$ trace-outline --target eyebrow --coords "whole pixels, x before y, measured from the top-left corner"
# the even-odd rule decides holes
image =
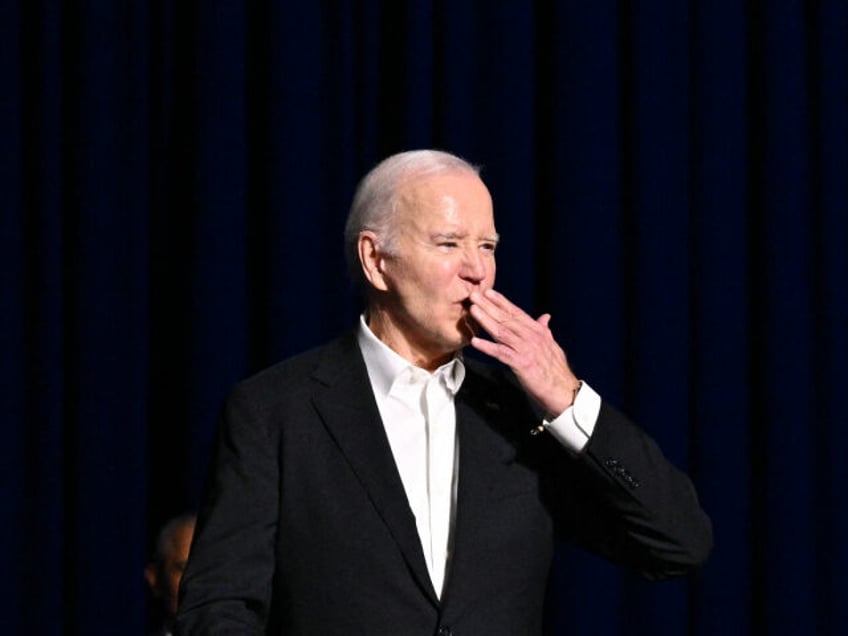
[[[455,232],[439,232],[432,235],[432,239],[461,239],[466,237],[467,235],[462,234]],[[492,242],[495,243],[499,242],[500,238],[499,234],[496,233],[492,236],[483,237],[477,240]]]

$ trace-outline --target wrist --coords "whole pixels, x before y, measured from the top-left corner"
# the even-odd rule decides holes
[[[573,405],[576,399],[578,394],[583,386],[583,381],[575,378],[575,383],[572,389],[571,405]]]

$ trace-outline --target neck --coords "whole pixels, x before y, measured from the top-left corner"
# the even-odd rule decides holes
[[[377,306],[370,306],[365,313],[365,319],[366,323],[376,337],[403,358],[418,367],[432,372],[455,357],[456,351],[434,350],[412,340],[408,336],[406,331],[397,322],[390,313]]]

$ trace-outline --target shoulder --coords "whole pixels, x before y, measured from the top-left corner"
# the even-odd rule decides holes
[[[279,362],[235,384],[230,391],[226,402],[239,402],[260,403],[268,407],[291,402],[294,397],[301,398],[315,390],[315,387],[340,374],[345,374],[364,365],[355,337],[355,331],[351,331],[328,343]]]

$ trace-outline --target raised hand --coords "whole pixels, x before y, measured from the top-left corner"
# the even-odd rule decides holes
[[[492,337],[491,341],[475,335],[470,342],[474,348],[502,362],[511,368],[526,391],[547,413],[552,418],[557,417],[571,405],[580,383],[569,367],[564,351],[555,340],[548,326],[551,316],[546,314],[534,319],[499,293],[491,289],[484,292],[474,291],[470,297],[471,303],[470,312],[475,321]]]

